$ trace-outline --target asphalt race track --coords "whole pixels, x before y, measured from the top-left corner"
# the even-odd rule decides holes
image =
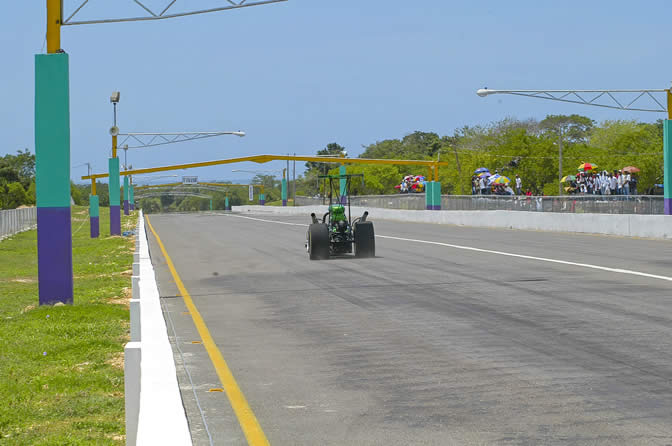
[[[377,257],[372,259],[337,258],[324,261],[310,261],[303,245],[309,217],[276,217],[260,214],[168,214],[149,217],[210,332],[271,445],[583,444],[598,445],[672,444],[672,242],[652,240],[376,221],[374,209],[370,217],[375,223]],[[181,388],[195,444],[246,444],[245,435],[224,391],[215,370],[198,334],[154,237],[148,231],[151,251],[174,350]]]

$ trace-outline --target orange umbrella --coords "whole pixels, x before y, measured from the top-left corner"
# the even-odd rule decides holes
[[[622,169],[623,172],[634,173],[640,172],[640,169],[636,167],[632,166],[627,166]]]

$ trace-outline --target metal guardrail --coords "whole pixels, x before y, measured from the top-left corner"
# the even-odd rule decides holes
[[[637,195],[626,196],[612,195],[604,196],[596,195],[548,196],[540,197],[485,195],[466,196],[448,195],[443,195],[441,201],[442,210],[470,211],[477,210],[497,210],[572,213],[630,214],[651,215],[664,214],[664,205],[663,196]],[[400,194],[398,195],[352,196],[351,201],[352,206],[366,206],[378,208],[413,210],[425,210],[425,194]],[[302,197],[297,197],[297,205],[313,205],[324,204],[322,198]]]
[[[29,208],[25,208],[5,210],[0,210],[0,240],[1,240],[15,234],[32,228],[37,224],[37,207],[31,207]]]

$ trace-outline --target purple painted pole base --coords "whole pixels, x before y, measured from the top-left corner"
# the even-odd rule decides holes
[[[73,276],[72,253],[72,235],[70,206],[66,207],[37,207],[37,214],[38,229],[37,233],[38,241],[38,271],[39,305],[52,305],[59,302],[67,304],[73,304]]]
[[[287,206],[287,200],[282,200],[282,206]]]
[[[128,200],[124,200],[124,215],[127,215],[128,217],[130,210],[130,204]]]
[[[110,235],[121,235],[121,217],[120,206],[110,206]]]
[[[265,205],[265,200],[260,200],[259,203],[262,207],[263,206]]]
[[[672,198],[664,198],[664,214],[667,215],[672,215]]]
[[[428,204],[426,206],[426,210],[432,210],[433,206]]]
[[[93,238],[98,238],[100,234],[99,217],[90,217],[90,237]]]
[[[441,208],[441,206],[439,205],[433,205],[432,208],[432,210],[440,210]]]
[[[134,211],[135,207],[134,203],[131,203],[130,206],[130,210],[133,211]]]

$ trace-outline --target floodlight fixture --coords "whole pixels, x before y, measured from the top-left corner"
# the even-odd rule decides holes
[[[110,102],[115,104],[119,102],[120,98],[120,92],[118,91],[116,91],[112,93],[110,97]]]

